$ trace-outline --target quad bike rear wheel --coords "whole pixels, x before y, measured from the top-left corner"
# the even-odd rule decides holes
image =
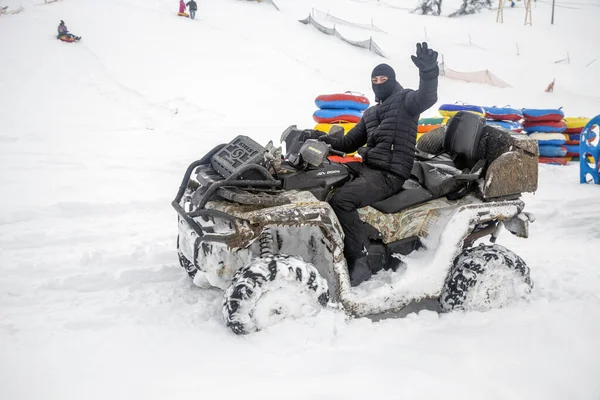
[[[530,269],[518,255],[502,246],[495,245],[481,245],[463,250],[454,260],[452,268],[447,278],[439,299],[442,311],[460,310],[471,311],[482,311],[505,306],[517,300],[529,297],[533,284],[530,277]]]
[[[231,285],[225,292],[222,310],[226,324],[237,334],[245,334],[258,331],[288,318],[298,318],[318,313],[329,302],[329,292],[327,282],[319,273],[313,265],[306,263],[299,258],[282,255],[269,255],[263,258],[256,258],[236,272]]]

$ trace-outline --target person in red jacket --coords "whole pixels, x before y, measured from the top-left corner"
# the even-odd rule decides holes
[[[186,6],[183,0],[180,0],[179,7],[179,13],[185,13],[186,7]]]

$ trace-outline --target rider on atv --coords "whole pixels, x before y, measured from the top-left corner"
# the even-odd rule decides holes
[[[418,120],[421,113],[436,103],[439,69],[437,63],[438,53],[429,48],[425,42],[417,45],[416,56],[412,56],[412,60],[419,69],[420,81],[418,90],[404,89],[396,79],[395,71],[388,64],[379,64],[372,72],[372,86],[378,104],[366,110],[360,122],[342,138],[323,135],[318,139],[331,145],[333,149],[349,153],[358,151],[364,163],[352,163],[357,176],[338,190],[332,198],[330,204],[335,212],[345,233],[344,252],[349,268],[351,283],[355,287],[372,276],[367,257],[370,243],[357,210],[382,200],[400,191],[405,181],[409,178],[414,161]]]

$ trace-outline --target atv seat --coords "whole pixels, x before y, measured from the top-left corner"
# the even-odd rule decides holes
[[[485,119],[473,113],[459,113],[450,120],[444,137],[443,148],[443,153],[429,157],[427,161],[415,161],[411,173],[411,178],[405,182],[400,192],[371,206],[384,213],[394,213],[430,200],[446,196],[450,199],[457,199],[467,194],[471,189],[472,182],[480,178],[485,166],[485,160],[480,159],[480,146]]]
[[[377,202],[371,206],[384,213],[395,213],[412,206],[420,204],[433,199],[434,197],[432,193],[420,185],[419,182],[413,179],[410,179],[405,181],[401,191],[384,200]]]

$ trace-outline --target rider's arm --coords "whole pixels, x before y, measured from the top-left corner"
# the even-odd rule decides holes
[[[437,102],[437,93],[439,69],[437,68],[424,72],[420,72],[420,81],[418,90],[408,92],[405,97],[405,108],[413,115],[419,114],[425,111]]]
[[[341,139],[332,144],[333,149],[347,153],[352,153],[358,150],[362,146],[366,144],[367,140],[367,134],[366,127],[364,121],[364,115],[359,122]]]

